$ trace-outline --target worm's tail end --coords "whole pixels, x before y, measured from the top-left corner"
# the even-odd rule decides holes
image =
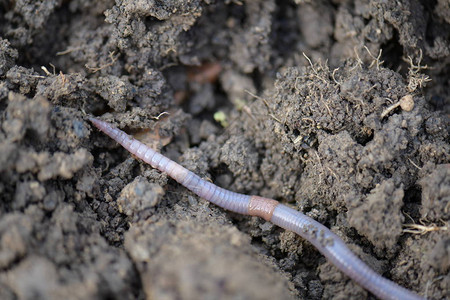
[[[88,117],[88,120],[96,127],[100,130],[103,131],[105,131],[106,128],[109,127],[107,123],[98,119],[94,117]]]
[[[118,140],[119,134],[120,136],[120,131],[116,128],[114,127],[110,124],[106,122],[93,117],[88,117],[89,121],[91,121],[95,127],[96,127],[101,131],[120,143],[121,141]]]

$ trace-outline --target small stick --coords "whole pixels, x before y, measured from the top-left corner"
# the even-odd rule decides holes
[[[192,172],[106,122],[92,117],[88,119],[100,130],[112,138],[137,157],[157,169],[167,174],[181,184],[199,196],[227,210],[246,215],[258,216],[287,230],[293,231],[310,242],[329,260],[344,273],[362,286],[381,299],[423,299],[423,298],[387,279],[379,275],[362,261],[345,245],[344,241],[326,227],[309,217],[272,199],[256,196],[250,196],[233,192],[219,187],[201,178]]]
[[[403,96],[397,103],[395,103],[384,110],[380,116],[381,120],[393,110],[399,106],[403,109],[402,110],[409,112],[410,110],[411,112],[414,107],[414,103],[413,96],[408,94],[408,95]]]

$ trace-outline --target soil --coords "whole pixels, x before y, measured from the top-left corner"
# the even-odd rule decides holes
[[[450,6],[449,0],[421,1],[417,0],[249,1],[166,1],[78,0],[6,1],[0,1],[0,299],[369,299],[375,298],[336,269],[306,241],[263,220],[227,212],[190,193],[173,180],[131,156],[108,137],[94,129],[85,117],[97,115],[147,142],[201,176],[233,191],[273,198],[303,212],[331,228],[370,266],[386,277],[430,299],[446,299],[450,290],[450,157],[449,128],[450,106]],[[412,99],[414,107],[399,106],[386,110],[403,99]]]

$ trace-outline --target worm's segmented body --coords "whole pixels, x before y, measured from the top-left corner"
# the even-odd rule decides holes
[[[115,140],[130,152],[155,168],[167,174],[181,184],[199,196],[221,207],[234,212],[247,215],[259,216],[283,228],[294,232],[311,242],[320,252],[345,274],[378,297],[382,299],[423,299],[423,298],[387,279],[379,275],[357,257],[345,244],[339,237],[324,226],[311,218],[274,200],[257,196],[250,196],[226,190],[202,179],[190,171],[106,122],[93,118],[88,118],[96,127]]]

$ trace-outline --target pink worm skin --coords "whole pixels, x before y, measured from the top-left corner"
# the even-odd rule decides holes
[[[342,239],[332,232],[326,227],[309,217],[274,200],[257,196],[250,196],[226,190],[202,179],[190,171],[106,122],[93,118],[88,119],[100,130],[122,145],[127,150],[153,167],[167,174],[181,184],[199,196],[223,208],[240,214],[258,216],[287,230],[293,231],[310,242],[329,260],[344,273],[363,287],[381,299],[425,299],[379,275],[356,256],[345,244]]]

